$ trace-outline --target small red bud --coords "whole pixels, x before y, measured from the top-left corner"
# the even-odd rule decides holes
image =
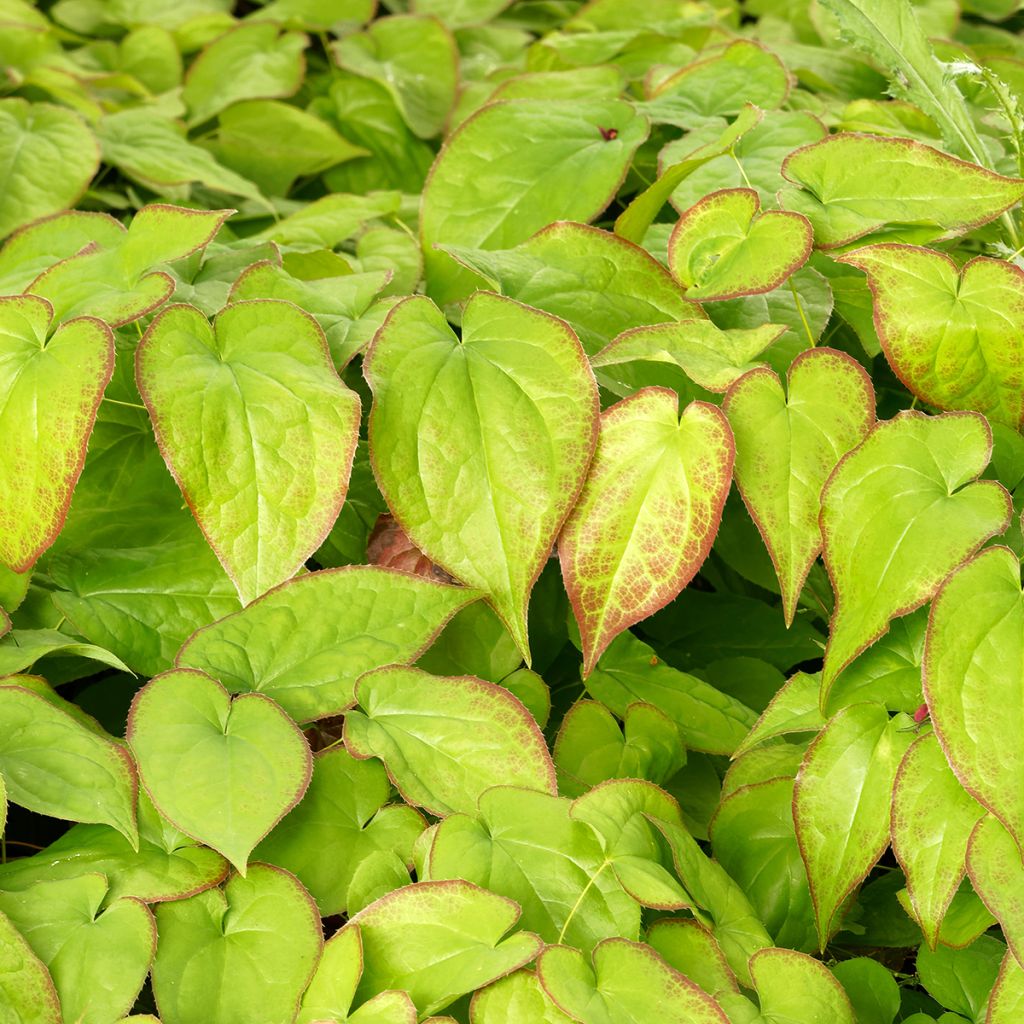
[[[610,141],[616,139],[618,136],[618,130],[615,128],[609,128],[607,129],[599,126],[599,131],[602,137],[606,141]]]
[[[913,715],[914,722],[917,724],[923,723],[926,718],[928,718],[929,713],[927,704],[921,704],[915,711]]]

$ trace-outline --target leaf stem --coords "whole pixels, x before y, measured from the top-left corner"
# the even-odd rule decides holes
[[[125,407],[138,409],[146,412],[146,407],[142,404],[127,402],[106,397],[104,397],[103,402]]]
[[[559,945],[563,942],[569,926],[572,920],[590,889],[603,871],[608,867],[611,861],[606,859],[601,866],[587,882],[570,911],[560,931],[557,942]]]
[[[796,307],[808,339],[811,348],[816,347],[816,342],[804,312],[801,300],[793,282],[791,275],[788,282]]]

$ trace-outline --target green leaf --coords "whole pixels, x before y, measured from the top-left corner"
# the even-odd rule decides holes
[[[649,946],[619,938],[609,938],[593,950],[592,967],[581,952],[566,946],[549,946],[538,960],[538,976],[546,992],[561,1009],[583,1024],[639,1024],[656,1019],[669,1024],[729,1024],[721,1006],[698,986],[671,967]]]
[[[679,918],[662,918],[652,924],[647,932],[646,941],[669,965],[696,983],[710,995],[717,999],[740,994],[740,989],[735,977],[713,935],[698,920]]]
[[[458,88],[459,57],[454,36],[436,18],[400,15],[375,19],[365,32],[348,35],[333,45],[332,50],[340,66],[355,73],[375,80],[388,89],[408,126],[420,138],[431,138],[443,132],[455,101]]]
[[[0,429],[5,439],[0,465],[0,560],[16,572],[26,571],[55,540],[67,515],[73,490],[84,465],[86,448],[102,397],[114,369],[114,345],[110,328],[97,320],[85,317],[62,325],[50,337],[53,311],[48,301],[32,296],[0,297],[0,380],[4,396],[0,404]]]
[[[789,367],[785,393],[780,379],[769,369],[752,370],[731,386],[722,405],[736,438],[735,476],[742,498],[767,547],[778,577],[787,625],[792,624],[803,585],[823,543],[819,523],[821,489],[841,458],[865,439],[874,422],[874,391],[869,377],[857,361],[831,348],[818,348],[802,353]]]
[[[349,906],[350,886],[362,862],[379,852],[397,853],[405,863],[411,864],[412,846],[425,824],[413,809],[400,804],[386,806],[392,791],[383,764],[377,760],[357,761],[342,746],[323,751],[314,758],[312,778],[303,799],[257,847],[254,858],[277,865],[294,873],[310,892],[324,917],[344,912]],[[325,859],[324,850],[335,851]]]
[[[439,311],[426,298],[412,297],[397,305],[377,335],[363,366],[374,396],[369,428],[371,455],[383,496],[414,544],[463,583],[484,590],[529,663],[526,615],[529,593],[582,484],[592,454],[598,427],[596,385],[577,338],[562,321],[491,293],[477,293],[465,307],[461,338],[456,337]],[[422,451],[433,453],[424,464]]]
[[[1010,508],[1007,492],[995,481],[972,482],[989,463],[992,435],[983,417],[969,413],[950,413],[932,418],[916,412],[904,412],[876,426],[861,445],[842,458],[822,491],[821,531],[824,541],[824,558],[837,597],[822,674],[823,704],[838,673],[886,630],[891,618],[909,613],[931,598],[947,575],[992,536],[1002,532],[1008,524]]]
[[[141,779],[158,810],[177,828],[223,854],[244,876],[249,852],[301,798],[311,779],[312,762],[309,748],[296,726],[273,701],[261,694],[246,693],[233,700],[220,684],[200,671],[179,668],[156,677],[135,696],[128,719],[127,738],[138,763]]]
[[[561,1012],[546,994],[535,973],[523,970],[507,976],[478,991],[471,1002],[470,1017],[471,1024],[506,1024],[510,1021],[529,1021],[533,1024],[571,1024],[572,1019]]]
[[[989,1024],[1014,1024],[1024,1012],[1024,969],[1009,950],[1004,956],[1000,970],[990,995],[985,1022]]]
[[[265,300],[233,304],[220,313],[213,328],[199,311],[189,306],[171,306],[152,322],[137,351],[137,377],[161,450],[201,528],[246,604],[295,574],[326,536],[344,501],[358,431],[359,400],[336,376],[322,331],[312,318],[288,302]],[[223,465],[223,473],[209,474],[209,465]]]
[[[85,1024],[107,1024],[127,1013],[133,1005],[152,964],[157,938],[153,916],[141,901],[130,897],[110,898],[103,875],[86,874],[74,879],[40,882],[21,892],[0,893],[0,911],[15,925],[52,976],[65,1020]]]
[[[1017,652],[1022,649],[1021,628],[1024,618],[1018,557],[1005,547],[994,547],[983,552],[950,577],[935,599],[925,652],[924,689],[932,722],[952,770],[967,791],[1000,819],[1020,847],[1024,835],[1024,793],[1019,784],[1023,751],[1018,736],[1021,724],[1016,715],[1006,713],[1019,699],[1024,681]]]
[[[645,388],[602,413],[596,451],[581,493],[559,536],[558,549],[564,582],[582,636],[585,677],[616,636],[673,600],[695,575],[711,549],[730,483],[734,448],[728,423],[719,408],[704,402],[690,403],[680,416],[678,395],[664,388]]]
[[[153,203],[136,213],[129,228],[114,242],[100,247],[94,246],[50,268],[31,283],[30,292],[46,299],[52,305],[57,321],[84,315],[99,317],[114,327],[126,324],[157,308],[174,293],[174,281],[166,271],[153,271],[155,266],[183,258],[207,245],[233,210],[201,211]]]
[[[901,992],[893,976],[884,965],[867,957],[859,957],[838,963],[831,967],[832,973],[842,984],[853,1007],[858,1024],[892,1024],[900,1009],[901,1001]]]
[[[595,217],[607,206],[620,184],[635,150],[647,136],[647,121],[621,100],[584,99],[568,101],[526,99],[490,103],[462,125],[447,142],[433,168],[423,194],[420,225],[429,295],[441,306],[463,300],[474,289],[475,275],[453,266],[448,258],[432,249],[435,242],[473,248],[504,249],[518,244],[555,219],[586,221]]]
[[[359,1002],[390,988],[407,991],[422,1016],[445,1008],[455,999],[513,971],[534,959],[543,945],[537,935],[519,931],[503,940],[502,936],[518,922],[519,910],[515,903],[464,881],[418,882],[386,895],[349,920],[359,927],[363,942],[364,970],[356,996]]]
[[[798,776],[793,801],[793,815],[813,901],[820,948],[824,947],[841,922],[840,912],[845,900],[861,883],[887,847],[889,839],[890,803],[895,776],[902,758],[914,737],[906,729],[906,719],[890,719],[882,705],[856,704],[835,714],[807,751]]]
[[[414,662],[456,612],[477,598],[477,593],[388,569],[362,565],[306,574],[273,591],[241,611],[199,631],[185,643],[177,657],[178,666],[201,669],[220,680],[231,693],[260,692],[272,698],[296,719],[303,722],[340,713],[353,704],[357,677],[386,665]]]
[[[843,132],[792,152],[786,159],[782,169],[784,178],[802,188],[786,188],[779,194],[783,207],[806,215],[813,227],[816,246],[828,249],[843,246],[883,228],[898,229],[902,240],[920,242],[953,238],[994,219],[1024,197],[1024,180],[1004,177],[982,167],[948,155],[916,141]],[[870,166],[871,174],[863,174],[863,168]]]
[[[749,330],[722,330],[708,320],[685,320],[651,327],[637,327],[624,331],[591,359],[591,365],[614,377],[621,365],[637,362],[663,363],[678,366],[696,385],[713,392],[723,392],[745,372],[761,364],[753,361],[787,330],[784,326],[768,324]]]
[[[489,22],[510,5],[510,0],[415,0],[413,7],[417,13],[434,15],[453,29],[479,25]]]
[[[0,174],[6,184],[0,202],[0,238],[41,217],[61,211],[75,204],[86,189],[99,166],[99,148],[92,133],[80,117],[70,110],[45,103],[30,103],[19,97],[0,99]]]
[[[741,703],[699,679],[677,670],[659,660],[651,648],[626,631],[611,644],[598,666],[587,678],[586,686],[589,693],[621,718],[632,703],[639,701],[650,704],[664,712],[676,725],[687,748],[711,753],[730,754],[740,744],[758,717]]]
[[[20,686],[0,685],[0,771],[4,775],[9,800],[36,812],[75,821],[106,823],[114,827],[135,847],[138,843],[135,809],[137,782],[134,767],[128,753],[113,739],[97,733],[43,697]]]
[[[290,874],[266,865],[253,865],[246,877],[234,875],[223,889],[210,889],[188,899],[158,905],[156,912],[160,941],[153,969],[153,990],[164,1024],[185,1024],[201,1020],[210,1024],[228,1024],[245,1020],[294,1020],[303,994],[319,959],[323,943],[319,918],[308,894]]]
[[[401,197],[399,193],[390,191],[375,191],[365,195],[334,194],[325,196],[301,208],[296,212],[272,225],[256,237],[292,246],[333,248],[362,230],[368,222],[378,218],[385,218],[398,213]]]
[[[554,767],[541,733],[530,713],[506,689],[473,677],[434,677],[418,669],[393,666],[364,674],[356,685],[356,699],[365,713],[350,712],[345,718],[345,744],[356,758],[381,757],[404,800],[440,816],[456,811],[473,811],[482,792],[494,785],[516,785],[552,794],[556,791]]]
[[[15,927],[4,914],[0,911],[0,997],[4,999],[5,1012],[9,1013],[12,1024],[62,1024],[63,1019],[57,994],[50,974]]]
[[[690,320],[702,316],[699,306],[683,298],[682,290],[661,265],[643,249],[614,234],[587,225],[557,220],[512,249],[490,250],[438,244],[440,248],[470,270],[496,283],[503,294],[564,319],[576,332],[587,353],[592,356],[625,330],[641,325]]]
[[[261,192],[255,183],[224,166],[207,150],[188,141],[182,129],[173,121],[156,117],[148,108],[130,108],[105,115],[95,126],[104,162],[116,168],[132,180],[158,193],[176,194],[182,186],[200,185],[215,191],[261,201]]]
[[[759,998],[762,1015],[767,1024],[789,1024],[792,1020],[813,1024],[856,1024],[853,1008],[842,986],[821,962],[795,950],[772,948],[758,951],[751,959],[750,970]]]
[[[621,935],[637,938],[640,925],[640,907],[624,890],[611,868],[611,858],[606,857],[599,837],[589,825],[570,816],[571,803],[544,793],[499,785],[482,793],[476,812],[449,815],[437,828],[428,856],[429,877],[434,880],[463,878],[517,902],[522,909],[522,926],[538,933],[545,942],[566,942],[587,950],[603,939]]]
[[[0,677],[11,675],[32,667],[38,660],[52,654],[90,659],[121,671],[130,672],[128,666],[106,649],[82,642],[78,639],[54,629],[14,630],[8,633],[6,629],[1,629],[0,635],[6,634],[0,642]],[[3,622],[10,627],[5,616]]]
[[[1004,944],[991,936],[982,935],[967,949],[955,950],[940,944],[932,951],[922,944],[917,953],[916,966],[920,983],[941,1005],[976,1022],[981,1018],[999,972],[1006,948]]]
[[[241,25],[215,39],[192,64],[186,77],[182,97],[189,111],[189,125],[194,126],[203,123],[233,103],[243,100],[290,96],[299,89],[304,73],[303,51],[309,39],[302,33],[285,31],[276,24],[249,23]]]
[[[893,851],[905,873],[910,901],[929,947],[935,948],[944,915],[963,877],[969,837],[985,811],[962,787],[952,772],[934,735],[926,735],[917,740],[907,751],[900,765],[893,790],[891,831]]]
[[[1019,848],[1011,835],[995,816],[987,813],[978,820],[971,835],[967,853],[967,867],[973,887],[987,908],[997,920],[1010,949],[1019,962],[1024,958],[1024,866]]]
[[[1018,307],[1018,296],[1024,280],[1024,272],[1010,262],[982,257],[973,258],[961,268],[946,254],[911,246],[888,244],[863,247],[840,258],[840,262],[857,267],[867,274],[874,302],[874,323],[888,362],[910,391],[928,404],[943,409],[973,409],[1016,430],[1024,420],[1024,404],[1020,364],[1024,359],[1020,338],[1024,328],[1024,315]]]
[[[755,189],[737,188],[718,191],[706,196],[681,215],[670,237],[668,252],[670,271],[685,288],[688,298],[703,301],[721,300],[772,291],[805,263],[812,249],[812,234],[809,222],[798,214],[771,210],[761,213],[761,200]]]
[[[736,759],[761,743],[787,735],[802,733],[817,733],[827,724],[819,705],[820,681],[818,676],[797,671],[778,691],[748,734],[732,755]]]

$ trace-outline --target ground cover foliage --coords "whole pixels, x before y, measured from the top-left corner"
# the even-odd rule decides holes
[[[1020,581],[1024,398],[1024,46],[1017,0],[413,0],[376,9],[372,0],[61,0],[0,2],[0,1021],[22,1024],[290,1024],[296,1022],[523,1024],[1011,1024],[1024,1010],[1024,607]]]

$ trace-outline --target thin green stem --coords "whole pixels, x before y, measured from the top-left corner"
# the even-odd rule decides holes
[[[791,276],[788,280],[790,289],[794,298],[795,304],[809,342],[809,346],[812,348],[816,347],[816,342],[805,314],[801,300],[793,282]]]
[[[146,411],[146,406],[136,403],[127,402],[113,399],[108,397],[104,397],[103,402],[125,407],[137,409],[144,411]]]

